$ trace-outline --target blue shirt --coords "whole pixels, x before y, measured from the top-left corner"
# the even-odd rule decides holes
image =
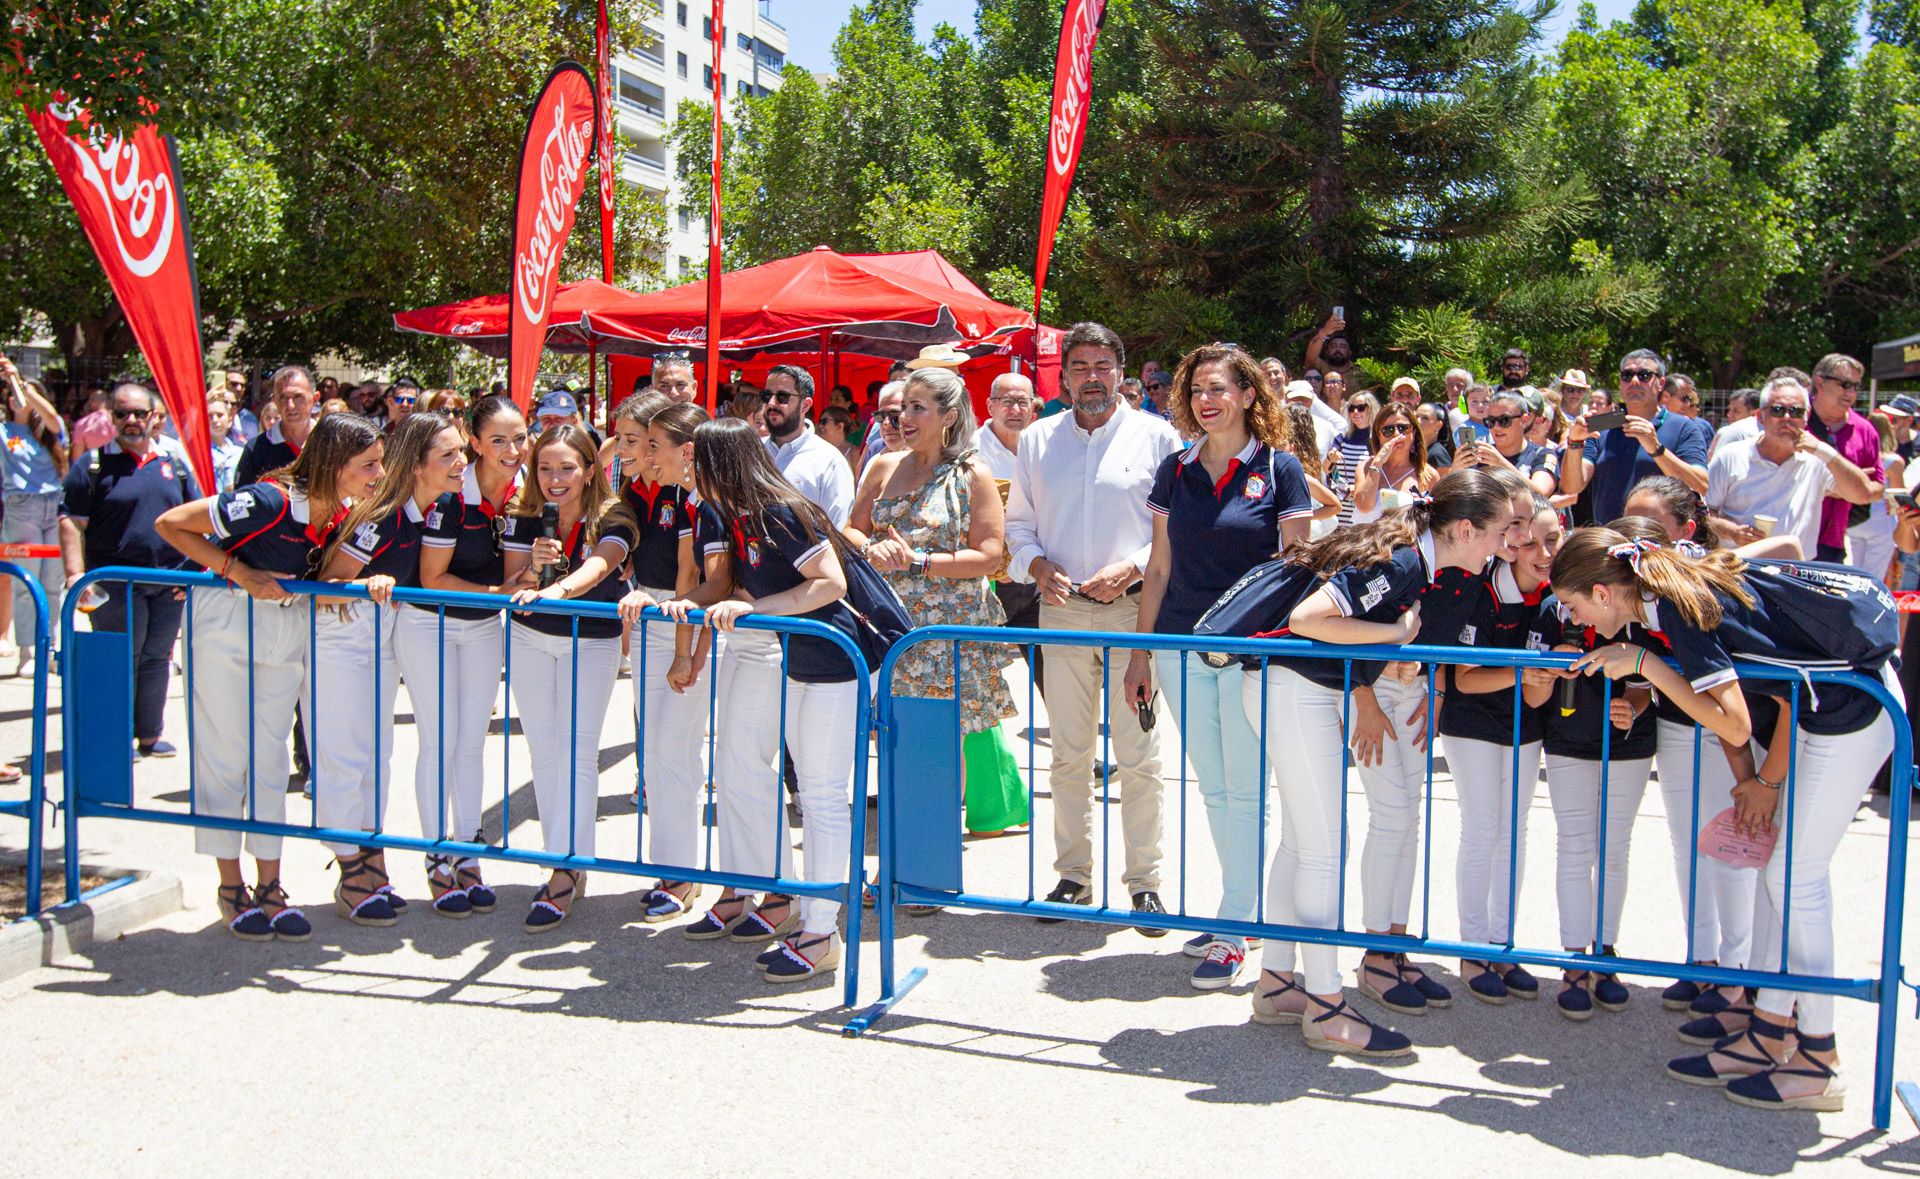
[[[634,583],[640,587],[674,590],[678,584],[680,539],[693,536],[694,512],[689,503],[690,492],[678,486],[641,483],[637,481],[629,484],[623,492],[626,502],[640,523],[640,531],[633,547],[632,566]]]
[[[1654,756],[1658,740],[1657,719],[1651,707],[1643,711],[1629,730],[1623,731],[1612,726],[1608,701],[1622,698],[1629,681],[1610,682],[1601,675],[1574,678],[1574,711],[1562,717],[1559,706],[1559,686],[1542,708],[1544,749],[1547,754],[1591,761],[1601,760],[1603,748],[1612,761],[1645,759]],[[1529,645],[1545,651],[1562,642],[1588,652],[1615,640],[1601,639],[1592,628],[1580,628],[1562,619],[1557,598],[1547,597],[1529,624]],[[1645,644],[1644,632],[1631,625],[1618,636],[1618,641]]]
[[[363,565],[361,577],[392,576],[399,587],[416,589],[419,585],[419,555],[424,516],[409,497],[392,515],[383,520],[369,520],[355,526],[352,532],[341,539],[340,548]]]
[[[1632,487],[1645,477],[1661,474],[1657,461],[1633,438],[1622,429],[1612,429],[1585,441],[1583,456],[1594,465],[1589,482],[1594,522],[1604,524],[1622,516],[1626,499]],[[1658,444],[1672,451],[1680,461],[1705,468],[1713,435],[1712,427],[1703,420],[1681,417],[1661,408],[1653,419]]]
[[[1422,606],[1421,630],[1414,643],[1453,644],[1478,599],[1472,585],[1478,575],[1449,570],[1436,575],[1432,534],[1421,533],[1414,544],[1397,548],[1385,563],[1336,571],[1323,584],[1343,616],[1371,622],[1394,623],[1417,602]],[[1330,658],[1274,657],[1272,663],[1290,668],[1317,685],[1342,692],[1348,684],[1344,661]],[[1384,668],[1381,662],[1355,661],[1352,669],[1351,686],[1371,686]]]
[[[49,495],[61,492],[63,479],[54,464],[52,455],[32,425],[6,421],[4,438],[5,494]],[[59,436],[62,444],[68,440],[63,427]]]
[[[697,547],[705,554],[717,544],[725,544],[730,554],[734,584],[756,600],[793,588],[806,580],[799,570],[832,542],[824,535],[811,535],[789,508],[777,504],[767,508],[759,522],[745,515],[725,524],[714,510],[701,511]],[[843,682],[854,678],[853,666],[842,649],[826,639],[809,635],[787,636],[786,673],[791,680],[806,683]],[[842,599],[800,616],[832,625],[854,637],[854,620]],[[727,529],[719,537],[712,535],[715,528]]]
[[[447,568],[448,575],[482,586],[498,586],[505,580],[502,542],[508,519],[481,495],[474,466],[469,466],[464,476],[462,493],[443,495],[424,515],[421,541],[423,548],[452,549]],[[451,617],[471,620],[495,616],[498,612],[479,608],[447,607],[446,614]],[[519,486],[518,478],[503,491],[502,505],[511,501]],[[415,606],[419,609],[434,611],[438,608]]]
[[[1279,522],[1311,516],[1314,509],[1300,462],[1292,454],[1275,452],[1251,439],[1218,483],[1212,482],[1199,458],[1199,445],[1163,459],[1146,502],[1150,510],[1165,517],[1171,568],[1154,628],[1156,633],[1189,635],[1200,616],[1248,570],[1272,558],[1279,549]]]
[[[591,531],[584,520],[576,523],[567,535],[561,538],[567,570],[575,569],[603,543],[616,543],[621,550],[612,567],[592,588],[573,596],[571,600],[616,603],[628,592],[629,586],[623,573],[627,553],[631,551],[634,538],[632,530],[624,523],[606,523],[589,545],[587,534]],[[502,543],[505,550],[529,552],[534,541],[541,536],[542,521],[539,516],[510,516]],[[542,613],[518,613],[513,616],[515,623],[546,634],[564,637],[574,635],[575,618],[569,615]],[[577,634],[582,638],[617,638],[622,630],[618,618],[595,618],[579,617]]]
[[[291,464],[297,458],[300,448],[286,440],[280,424],[276,423],[273,428],[255,437],[246,446],[235,467],[234,484],[239,487],[256,482],[266,475]]]
[[[220,548],[254,568],[284,578],[314,576],[313,561],[329,533],[344,517],[344,508],[331,520],[316,524],[310,520],[306,496],[273,483],[255,483],[216,495],[210,510],[214,541]]]
[[[139,458],[122,450],[116,440],[88,453],[70,467],[64,482],[61,513],[84,527],[83,554],[87,569],[116,565],[172,569],[186,566],[186,558],[160,537],[153,524],[163,512],[201,497],[188,467],[152,449]]]
[[[1536,618],[1548,591],[1544,585],[1530,594],[1520,589],[1509,565],[1503,561],[1495,567],[1458,638],[1459,645],[1493,649],[1544,649],[1537,627],[1529,626]],[[1515,701],[1510,683],[1491,693],[1468,693],[1452,688],[1440,712],[1438,729],[1442,735],[1477,740],[1507,747],[1513,742]],[[1541,711],[1523,706],[1520,710],[1520,744],[1541,741]]]

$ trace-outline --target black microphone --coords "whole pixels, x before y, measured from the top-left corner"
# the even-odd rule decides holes
[[[559,524],[559,508],[557,503],[549,501],[543,504],[541,515],[541,537],[558,540]],[[560,561],[553,564],[542,566],[538,571],[538,586],[546,589],[564,576],[566,562],[564,552]]]
[[[1574,677],[1561,680],[1558,690],[1558,704],[1560,715],[1564,718],[1571,716],[1576,710],[1576,693],[1578,681]]]

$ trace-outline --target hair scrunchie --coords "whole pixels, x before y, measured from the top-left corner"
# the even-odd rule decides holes
[[[1654,551],[1660,547],[1656,542],[1645,538],[1638,538],[1609,546],[1606,553],[1613,559],[1626,561],[1636,576],[1640,575],[1642,557],[1647,553]]]

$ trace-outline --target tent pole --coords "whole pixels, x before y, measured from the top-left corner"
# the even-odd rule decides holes
[[[590,342],[589,353],[589,366],[588,411],[585,420],[591,425],[597,417],[599,405],[597,378],[598,366],[597,343]]]
[[[829,380],[829,366],[831,330],[822,330],[820,334],[820,347],[815,406],[815,419],[817,420],[819,409],[824,408],[827,392],[831,387]]]

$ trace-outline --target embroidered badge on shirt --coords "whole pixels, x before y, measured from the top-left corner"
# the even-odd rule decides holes
[[[1368,582],[1364,590],[1361,607],[1361,612],[1369,611],[1383,601],[1390,588],[1389,580],[1384,576],[1377,576]]]
[[[1540,631],[1529,631],[1526,640],[1526,646],[1529,651],[1542,652],[1549,649]]]
[[[173,480],[174,474],[170,461],[163,460],[161,464],[160,471],[163,480]]]
[[[239,520],[251,513],[256,505],[252,492],[237,492],[226,506],[225,511],[230,520]]]
[[[1265,477],[1257,475],[1249,476],[1244,488],[1243,496],[1250,500],[1258,500],[1263,497],[1267,488]]]
[[[1472,646],[1477,642],[1477,626],[1473,624],[1466,624],[1461,630],[1458,641],[1459,645]]]
[[[670,503],[662,506],[659,515],[659,524],[663,527],[670,527],[673,523],[673,507]]]
[[[438,529],[441,525],[443,517],[443,510],[437,504],[429,509],[424,521],[424,527],[429,530]]]
[[[366,522],[357,527],[354,538],[355,546],[362,551],[371,552],[377,544],[379,539],[379,533],[377,525],[372,522]]]
[[[746,544],[746,560],[751,567],[758,568],[761,562],[761,554],[759,541],[749,539]]]

